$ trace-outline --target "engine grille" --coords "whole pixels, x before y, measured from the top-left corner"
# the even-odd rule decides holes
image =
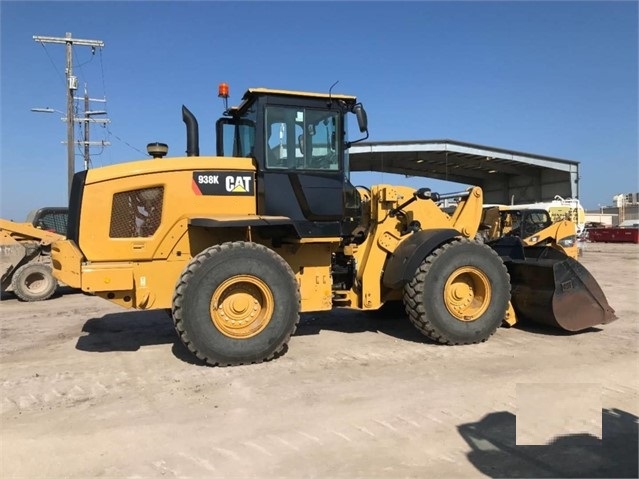
[[[113,197],[111,212],[110,230],[109,237],[114,238],[149,237],[155,233],[161,222],[164,187],[154,187],[117,193]]]

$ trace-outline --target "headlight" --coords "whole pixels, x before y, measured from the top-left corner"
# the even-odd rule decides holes
[[[558,241],[558,244],[563,247],[569,247],[574,246],[576,241],[576,235],[572,235],[567,237],[563,238]]]

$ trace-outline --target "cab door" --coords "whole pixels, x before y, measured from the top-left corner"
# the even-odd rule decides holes
[[[262,176],[261,211],[266,215],[286,216],[292,219],[300,237],[337,237],[346,234],[341,222],[345,217],[345,189],[353,188],[345,176],[343,164],[342,133],[342,114],[338,111],[281,105],[266,105],[265,110],[265,166]]]

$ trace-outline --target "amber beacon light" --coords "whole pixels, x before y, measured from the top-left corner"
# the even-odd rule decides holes
[[[218,97],[225,98],[225,99],[229,97],[229,87],[227,83],[220,83],[218,87]]]

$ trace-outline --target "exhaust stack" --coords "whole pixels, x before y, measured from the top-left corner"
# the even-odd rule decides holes
[[[199,135],[198,124],[196,119],[194,115],[182,104],[182,116],[183,120],[186,125],[187,135],[187,143],[186,152],[187,156],[199,156]]]

